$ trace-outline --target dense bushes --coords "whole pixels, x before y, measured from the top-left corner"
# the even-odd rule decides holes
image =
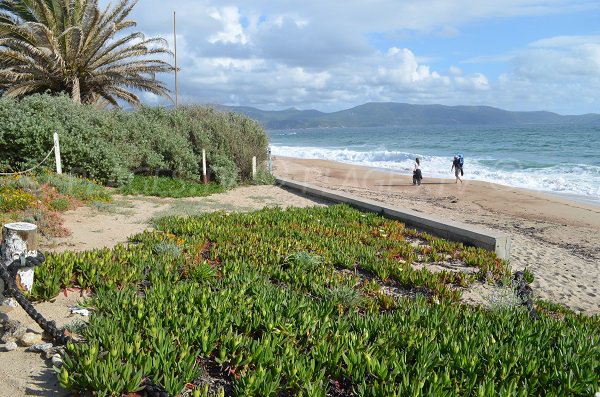
[[[121,184],[129,180],[134,172],[150,174],[168,174],[192,180],[201,178],[202,150],[206,150],[209,176],[226,187],[234,186],[239,180],[247,180],[251,175],[251,158],[256,155],[259,164],[266,160],[267,136],[258,123],[238,114],[223,113],[213,109],[195,106],[172,109],[143,107],[133,112],[118,110],[105,110],[75,104],[68,97],[52,97],[45,95],[33,95],[19,101],[9,98],[0,98],[0,152],[4,154],[0,160],[0,172],[24,169],[34,165],[40,161],[52,147],[53,133],[59,132],[64,171],[113,184]]]

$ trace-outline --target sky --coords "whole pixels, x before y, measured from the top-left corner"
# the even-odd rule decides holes
[[[252,106],[265,110],[312,109],[329,112],[345,109],[368,102],[396,102],[417,104],[468,105],[486,105],[514,111],[548,110],[562,114],[600,113],[600,0],[399,0],[139,0],[130,16],[138,25],[134,28],[149,37],[162,36],[173,49],[173,12],[177,17],[177,51],[179,104],[214,104]],[[145,104],[165,104],[164,100],[145,93],[142,97]],[[159,75],[170,87],[174,91],[174,75]]]

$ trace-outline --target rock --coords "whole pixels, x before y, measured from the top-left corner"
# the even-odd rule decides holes
[[[61,356],[58,354],[54,354],[51,359],[53,366],[60,368],[63,364],[63,362]]]
[[[55,355],[57,354],[61,356],[64,354],[64,347],[62,346],[53,346],[53,347],[49,349],[44,352],[44,355],[46,359],[50,359]]]
[[[3,351],[7,351],[5,352],[16,350],[18,347],[16,343],[17,342],[7,342],[9,343],[5,343],[3,347]]]
[[[26,349],[26,351],[33,352],[45,352],[49,350],[54,347],[52,343],[39,343],[41,344],[36,344],[32,345]]]
[[[5,333],[0,340],[1,342],[5,343],[16,342],[17,340],[17,338],[8,333]]]
[[[0,303],[0,313],[8,313],[14,310],[18,305],[18,304],[14,298],[8,298],[6,299]]]
[[[41,334],[39,334],[31,332],[26,332],[23,336],[19,338],[19,341],[22,345],[27,346],[31,346],[35,344],[39,344],[42,343],[42,339]]]
[[[5,323],[4,327],[5,333],[3,337],[11,336],[17,339],[18,339],[24,335],[27,331],[27,327],[19,322],[19,321],[14,320],[10,320]]]
[[[72,306],[74,307],[70,307],[71,313],[75,314],[79,314],[83,316],[89,316],[90,313],[88,309],[84,308],[76,307],[78,306]]]

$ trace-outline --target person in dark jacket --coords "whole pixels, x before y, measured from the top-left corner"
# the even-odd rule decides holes
[[[456,178],[455,183],[458,183],[459,180],[462,184],[462,180],[459,176],[463,175],[462,169],[462,165],[459,156],[454,156],[451,171],[454,170],[455,176]]]
[[[421,183],[422,177],[422,173],[420,167],[420,159],[416,157],[413,172],[413,185],[420,185]]]

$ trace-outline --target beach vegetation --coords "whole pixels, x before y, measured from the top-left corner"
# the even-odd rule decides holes
[[[222,192],[226,190],[220,185],[216,183],[204,184],[192,181],[188,181],[167,177],[149,176],[135,175],[131,181],[125,184],[118,189],[119,193],[126,195],[141,195],[178,198],[187,197],[200,197]]]
[[[256,174],[253,180],[253,183],[257,185],[274,185],[276,181],[275,175],[271,174],[268,170],[264,170],[260,169],[258,170],[257,170]]]
[[[112,195],[107,189],[94,181],[68,175],[61,175],[41,173],[36,175],[22,175],[0,176],[0,224],[19,221],[35,223],[42,235],[55,237],[68,235],[68,231],[62,225],[62,220],[57,213],[72,209],[84,204],[105,203],[112,201]]]
[[[258,123],[243,116],[218,111],[211,108],[196,106],[183,106],[176,109],[141,107],[132,112],[119,109],[105,110],[89,106],[76,104],[65,96],[32,95],[18,100],[7,97],[0,98],[0,152],[4,153],[0,160],[0,172],[13,172],[27,169],[35,166],[48,155],[53,146],[53,132],[59,133],[63,171],[111,186],[126,185],[131,182],[134,175],[166,177],[194,182],[203,181],[203,150],[206,161],[206,174],[209,181],[216,182],[226,189],[252,180],[252,158],[257,157],[257,164],[262,166],[267,160],[268,139],[265,131]],[[53,160],[49,160],[41,166],[53,168]]]
[[[115,395],[138,392],[144,379],[174,395],[234,395],[238,396],[307,395],[386,396],[404,395],[592,395],[598,390],[600,365],[600,319],[566,312],[557,317],[550,307],[540,311],[537,321],[518,307],[496,310],[460,304],[462,288],[450,272],[430,272],[433,257],[421,253],[427,244],[447,261],[459,261],[474,273],[484,268],[489,280],[499,280],[509,271],[507,262],[499,261],[493,253],[442,241],[375,214],[364,214],[342,204],[329,207],[266,209],[249,213],[216,212],[190,217],[169,217],[156,220],[156,230],[133,235],[129,244],[79,253],[50,253],[35,280],[32,298],[47,299],[64,287],[78,286],[95,292],[86,304],[94,310],[87,324],[80,329],[79,342],[70,343],[58,377],[62,386],[76,393]]]
[[[523,277],[526,282],[530,284],[534,281],[534,276],[532,272],[526,267],[523,271]]]
[[[174,68],[162,58],[166,55],[171,55],[166,40],[159,38],[147,38],[140,32],[130,33],[126,31],[137,24],[128,17],[138,0],[126,0],[100,10],[97,0],[58,1],[54,0],[3,1],[0,23],[0,88],[5,96],[20,97],[37,93],[67,94],[75,103],[93,104],[105,102],[117,107],[120,101],[139,106],[140,101],[136,91],[148,92],[156,95],[168,97],[168,90],[165,84],[155,78],[158,73],[173,72]]]

